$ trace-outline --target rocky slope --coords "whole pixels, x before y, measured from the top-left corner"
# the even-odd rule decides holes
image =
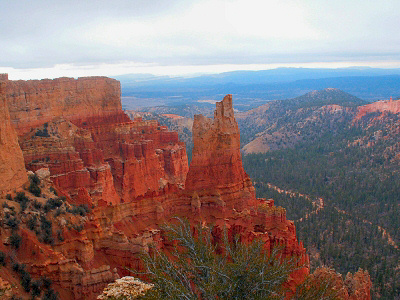
[[[355,121],[358,121],[369,114],[376,113],[377,113],[381,115],[392,113],[390,114],[396,114],[400,113],[400,101],[396,100],[393,100],[391,96],[390,100],[383,100],[375,102],[372,103],[367,105],[361,106],[358,109],[357,114],[355,117]]]
[[[329,88],[323,90],[311,92],[299,97],[281,101],[273,101],[252,110],[238,114],[238,120],[242,133],[242,148],[245,154],[254,153],[263,153],[279,149],[290,148],[301,142],[313,141],[328,132],[336,132],[341,130],[347,126],[351,126],[351,122],[357,112],[357,106],[366,103],[362,100],[337,89]]]
[[[244,164],[252,179],[258,183],[256,186],[259,197],[273,197],[277,204],[286,207],[291,214],[289,219],[294,219],[298,232],[310,255],[312,265],[324,264],[334,268],[343,274],[354,270],[356,265],[368,270],[373,282],[372,297],[390,299],[398,295],[400,274],[397,267],[400,255],[398,248],[400,239],[399,228],[399,205],[398,201],[400,161],[400,117],[398,100],[384,100],[351,108],[335,104],[278,111],[277,103],[271,103],[270,107],[263,106],[238,121],[243,125],[241,132],[255,128],[258,121],[264,121],[268,129],[261,128],[259,136],[245,146],[245,150],[255,154],[244,156]],[[310,211],[304,198],[279,196],[270,186],[276,186],[280,189],[293,191],[311,196],[315,199],[324,199],[324,208],[317,213],[309,215]],[[285,103],[280,103],[280,107],[284,107]],[[320,243],[322,236],[325,243]]]
[[[117,277],[129,273],[125,268],[142,269],[138,253],[148,251],[150,243],[162,249],[168,246],[158,226],[177,215],[186,217],[193,223],[200,222],[215,224],[215,239],[221,238],[224,227],[230,237],[240,233],[242,239],[250,241],[256,237],[261,238],[267,247],[282,245],[286,256],[297,255],[304,266],[292,274],[288,284],[293,288],[305,278],[309,271],[307,267],[308,257],[302,244],[297,241],[294,223],[286,219],[286,209],[275,206],[273,200],[256,199],[254,188],[242,165],[239,142],[240,135],[233,113],[232,98],[229,94],[217,106],[213,120],[200,116],[195,117],[193,133],[195,140],[193,160],[189,170],[185,148],[177,134],[160,125],[156,121],[130,120],[120,109],[116,100],[119,96],[118,83],[104,78],[84,78],[34,82],[11,82],[3,98],[9,103],[12,121],[19,134],[26,168],[37,173],[40,184],[34,175],[30,177],[31,185],[25,195],[12,193],[11,197],[2,198],[1,248],[9,259],[26,264],[26,270],[35,279],[45,276],[49,278],[62,299],[93,299],[106,285]],[[26,276],[26,271],[16,271],[10,264],[5,268],[15,276]],[[21,239],[17,247],[15,239],[18,235]],[[61,108],[55,104],[58,99]]]

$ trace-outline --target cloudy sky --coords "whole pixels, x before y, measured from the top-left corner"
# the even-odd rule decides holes
[[[168,74],[172,75],[208,72],[218,72],[239,69],[263,69],[282,66],[326,67],[362,66],[385,67],[400,67],[400,0],[197,0],[114,0],[110,1],[96,0],[91,1],[79,0],[0,0],[0,72],[8,72],[10,79],[51,78],[62,76],[111,75],[139,73]]]

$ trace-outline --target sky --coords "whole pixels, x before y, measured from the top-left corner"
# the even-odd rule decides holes
[[[73,77],[98,75],[111,76],[132,73],[149,73],[157,75],[184,75],[241,70],[256,70],[280,67],[338,67],[365,66],[389,68],[400,68],[400,0],[199,0],[115,0],[111,1],[97,0],[89,1],[77,0],[0,0],[0,73],[9,73],[9,79],[36,79],[66,76]]]

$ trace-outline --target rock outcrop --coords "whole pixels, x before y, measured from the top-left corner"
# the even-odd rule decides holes
[[[52,80],[10,81],[6,80],[5,98],[8,103],[11,120],[20,137],[20,143],[24,153],[26,167],[33,171],[45,167],[50,169],[51,177],[57,188],[63,194],[68,195],[75,204],[101,205],[116,204],[122,201],[129,201],[150,191],[157,191],[168,183],[184,185],[188,168],[186,150],[183,143],[179,141],[177,133],[170,131],[155,121],[131,120],[121,109],[119,81],[103,77],[77,78],[61,78]]]
[[[11,122],[17,130],[27,169],[43,174],[42,193],[47,199],[38,197],[28,203],[25,210],[18,213],[24,249],[17,251],[16,258],[29,266],[28,270],[35,279],[45,275],[50,278],[63,299],[94,299],[107,284],[119,276],[129,275],[125,268],[142,269],[138,253],[149,250],[151,244],[161,249],[168,248],[168,243],[159,226],[177,216],[183,216],[193,223],[214,224],[214,239],[222,239],[225,228],[230,239],[239,234],[244,242],[258,238],[263,239],[266,249],[281,245],[285,256],[299,256],[299,269],[290,275],[288,284],[293,290],[308,274],[308,257],[302,244],[297,240],[294,223],[286,219],[286,210],[275,206],[273,200],[257,199],[251,180],[243,169],[240,151],[240,133],[233,113],[232,96],[228,94],[217,106],[213,120],[200,116],[195,117],[193,129],[194,140],[193,159],[189,169],[184,142],[179,142],[178,135],[155,121],[146,121],[139,118],[132,121],[121,111],[119,83],[110,79],[97,77],[90,78],[8,82],[7,93],[2,99],[5,119],[9,119],[5,102],[9,103]],[[45,244],[38,230],[49,221],[58,237]],[[45,208],[49,198],[55,197],[50,186],[65,198],[56,199],[57,209]],[[85,204],[93,210],[87,215],[80,210],[74,212],[73,205]],[[35,217],[40,218],[42,225],[28,226],[28,222]],[[4,243],[11,229],[0,229]],[[4,219],[12,211],[0,208]],[[0,161],[0,168],[5,165],[6,161]],[[11,205],[15,201],[5,200]]]
[[[0,74],[0,195],[20,187],[28,180],[26,173],[22,152],[18,143],[17,135],[11,123],[10,115],[9,113],[6,93],[8,82],[8,78],[7,74]]]
[[[338,273],[331,269],[324,267],[320,267],[315,270],[313,274],[310,275],[308,284],[307,288],[311,289],[313,288],[317,288],[323,284],[329,282],[337,293],[336,298],[342,300],[371,299],[370,291],[372,287],[372,284],[368,272],[361,270],[357,271],[354,275],[350,273],[347,274],[345,279],[343,281],[342,275]]]
[[[116,204],[120,202],[120,198],[117,194],[115,189],[110,165],[104,161],[103,153],[97,148],[90,134],[87,130],[81,129],[65,119],[60,117],[32,130],[24,135],[20,136],[20,144],[23,151],[27,169],[34,171],[43,168],[48,168],[53,182],[59,191],[68,195],[74,204],[86,204],[90,207],[93,205],[99,205]]]
[[[189,191],[197,191],[203,202],[217,201],[219,205],[242,210],[245,207],[255,203],[255,191],[248,176],[243,169],[240,148],[240,134],[238,125],[234,117],[232,101],[232,95],[226,95],[222,102],[217,102],[213,120],[207,118],[202,115],[195,115],[193,126],[193,134],[194,148],[192,154],[192,161],[186,181],[186,189]]]
[[[106,116],[117,112],[121,112],[120,91],[120,83],[116,80],[104,77],[84,77],[76,80],[72,78],[65,78],[22,81],[8,81],[6,92],[12,123],[19,134],[26,133],[32,128],[43,124],[50,121],[56,117],[62,116],[71,121],[78,120],[83,117],[86,118],[93,116]]]
[[[400,100],[392,100],[392,98],[389,99],[391,100],[384,100],[371,103],[366,105],[360,106],[358,107],[358,111],[355,117],[354,116],[354,121],[358,121],[360,120],[365,116],[372,113],[377,113],[381,116],[386,113],[386,114],[389,113],[396,114],[400,113]]]

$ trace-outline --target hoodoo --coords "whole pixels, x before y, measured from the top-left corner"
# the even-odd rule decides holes
[[[238,126],[234,116],[232,100],[232,95],[226,95],[222,102],[217,102],[213,120],[200,115],[195,115],[193,126],[193,136],[194,144],[192,160],[186,182],[186,189],[190,191],[198,191],[199,195],[204,201],[213,194],[218,196],[222,202],[230,208],[241,209],[247,206],[255,203],[255,191],[248,176],[243,168],[240,150],[240,134]]]
[[[168,245],[159,226],[176,215],[185,217],[192,223],[214,224],[214,238],[221,238],[224,228],[230,237],[239,235],[246,243],[260,237],[268,250],[277,245],[283,246],[283,255],[299,257],[299,269],[289,276],[288,286],[294,289],[308,274],[308,257],[302,244],[297,239],[294,223],[286,219],[286,210],[275,206],[273,200],[257,199],[251,180],[243,169],[240,148],[240,134],[234,114],[231,94],[226,96],[216,107],[213,120],[197,114],[193,127],[194,145],[192,162],[189,169],[185,146],[179,139],[178,135],[156,121],[130,120],[121,108],[119,82],[101,77],[73,79],[65,78],[53,80],[10,82],[2,75],[0,99],[0,192],[20,187],[27,179],[23,161],[28,170],[51,174],[40,183],[42,197],[35,197],[27,192],[28,199],[23,210],[15,214],[22,240],[20,249],[13,252],[13,259],[27,266],[27,271],[35,280],[46,275],[53,283],[53,288],[59,292],[62,299],[95,299],[105,286],[119,276],[129,274],[124,267],[141,269],[139,253],[149,250],[150,243],[162,250]],[[3,243],[0,249],[12,249],[8,242],[11,231],[9,224],[0,230]],[[0,208],[3,218],[10,217],[9,209]],[[3,198],[7,205],[18,206],[15,201]],[[11,124],[18,131],[20,147],[17,142],[17,136]]]

